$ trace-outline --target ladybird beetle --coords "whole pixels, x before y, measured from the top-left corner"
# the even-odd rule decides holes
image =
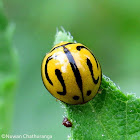
[[[56,98],[66,103],[71,104],[83,104],[87,102],[93,98],[97,93],[99,89],[101,83],[102,75],[101,68],[99,63],[91,51],[85,46],[80,43],[61,42],[53,47],[49,53],[44,57],[41,68],[41,73],[43,82],[45,86],[52,95]]]

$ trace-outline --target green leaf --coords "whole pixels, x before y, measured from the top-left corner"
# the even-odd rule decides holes
[[[125,94],[107,77],[103,75],[102,81],[100,89],[101,89],[101,93],[98,93],[95,98],[92,99],[92,100],[85,104],[81,105],[71,105],[63,103],[62,103],[64,107],[66,110],[66,117],[72,122],[71,135],[69,136],[69,140],[135,140],[140,139],[140,99],[134,96],[136,95],[132,94]],[[64,31],[57,31],[55,39],[55,43],[57,42],[58,43],[62,41],[69,41],[73,42],[73,37],[69,35],[71,34]]]
[[[10,130],[12,115],[12,111],[14,96],[14,91],[17,80],[17,57],[15,49],[12,46],[12,38],[14,27],[14,25],[9,23],[3,12],[3,8],[1,0],[0,2],[0,134],[8,132],[9,128]]]
[[[73,36],[71,36],[70,32],[66,32],[63,27],[61,27],[62,31],[60,29],[60,32],[57,28],[57,34],[56,32],[54,44],[55,45],[63,41],[70,42],[77,42],[73,40]]]

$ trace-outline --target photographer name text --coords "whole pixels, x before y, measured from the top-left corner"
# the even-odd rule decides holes
[[[1,134],[1,138],[4,139],[8,138],[9,140],[9,138],[12,139],[21,139],[19,138],[32,139],[36,138],[43,139],[47,139],[48,140],[52,138],[52,135],[42,135],[30,134],[32,135],[28,134],[18,135],[4,134]]]

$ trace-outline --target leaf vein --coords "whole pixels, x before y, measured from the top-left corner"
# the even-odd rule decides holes
[[[100,120],[99,116],[97,115],[98,122],[99,122],[103,129],[107,134],[109,138],[109,139],[113,139],[112,138],[107,131],[103,124]],[[89,101],[89,105],[91,106],[91,109],[95,111],[96,114],[96,110],[95,109]]]

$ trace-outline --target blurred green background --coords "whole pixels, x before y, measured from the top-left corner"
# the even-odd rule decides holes
[[[122,91],[136,94],[138,97],[140,94],[139,90],[140,80],[140,8],[140,1],[136,0],[135,1],[127,0],[124,1],[120,0],[113,1],[111,0],[105,1],[85,0],[87,1],[75,0],[66,1],[62,0],[3,0],[5,13],[10,21],[16,24],[16,27],[13,39],[13,43],[18,52],[19,64],[19,80],[18,87],[15,99],[14,110],[13,124],[12,126],[13,134],[45,134],[52,135],[52,140],[66,140],[70,130],[61,125],[63,118],[64,110],[58,102],[48,93],[43,84],[41,78],[41,63],[44,56],[52,47],[56,31],[56,27],[63,26],[66,31],[70,31],[76,41],[84,44],[91,49],[100,62],[104,74],[112,79],[116,84],[120,86]]]

